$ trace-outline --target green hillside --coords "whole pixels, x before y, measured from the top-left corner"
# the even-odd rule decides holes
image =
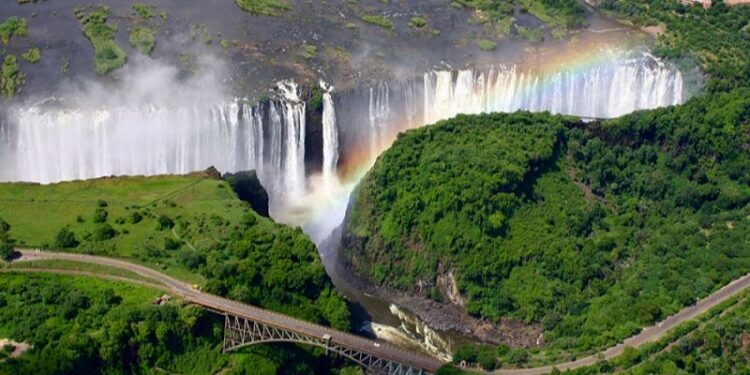
[[[349,311],[344,299],[334,288],[326,274],[314,244],[300,230],[278,224],[255,213],[246,202],[241,201],[229,185],[207,173],[182,176],[135,177],[111,178],[46,185],[26,184],[0,184],[0,215],[10,226],[10,236],[23,246],[125,258],[160,270],[180,279],[202,285],[205,291],[295,316],[310,321],[349,331]],[[287,345],[282,347],[261,347],[250,350],[266,358],[247,359],[249,368],[268,365],[268,373],[308,374],[315,369],[328,373],[337,361],[321,353]],[[146,373],[159,364],[152,363],[132,371],[127,368],[141,362],[134,358],[113,366],[114,372]],[[55,268],[75,269],[81,265],[53,262]],[[83,271],[100,273],[113,270],[89,268]],[[101,372],[108,372],[104,364],[93,362]],[[29,337],[12,334],[11,339],[25,340]],[[219,364],[227,359],[216,358]]]
[[[444,302],[447,298],[437,279],[452,269],[469,313],[494,320],[507,317],[543,324],[548,353],[588,351],[610,345],[675,312],[731,280],[750,271],[750,219],[750,154],[746,148],[750,137],[750,101],[747,89],[693,99],[684,106],[637,113],[602,123],[585,124],[559,117],[527,114],[463,116],[403,135],[379,160],[358,189],[347,226],[343,250],[355,271],[374,283]]]

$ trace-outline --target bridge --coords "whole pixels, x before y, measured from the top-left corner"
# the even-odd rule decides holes
[[[443,364],[437,359],[409,351],[384,343],[312,323],[200,291],[189,285],[147,267],[117,259],[79,254],[18,250],[24,259],[30,260],[55,259],[90,263],[127,270],[147,279],[158,282],[175,295],[187,301],[224,316],[225,324],[223,351],[227,352],[251,345],[267,343],[292,343],[317,346],[346,358],[363,367],[368,375],[431,375]]]
[[[166,290],[188,301],[224,316],[225,326],[223,350],[227,352],[246,346],[263,343],[286,342],[318,346],[348,359],[362,366],[369,375],[388,375],[433,374],[442,364],[436,359],[358,336],[336,330],[199,291],[188,285],[147,267],[116,259],[88,255],[18,250],[22,255],[22,260],[58,259],[102,265],[127,270],[156,283],[113,275],[90,274],[86,272],[61,269],[28,269],[16,268],[0,269],[0,272],[51,272],[67,274],[92,276],[135,283]],[[638,348],[647,343],[663,338],[668,332],[686,321],[694,319],[742,292],[750,289],[750,273],[733,281],[693,304],[668,317],[657,324],[647,327],[620,343],[597,353],[566,362],[532,368],[498,369],[492,374],[505,375],[545,375],[556,369],[563,371],[594,365],[600,361],[614,358],[624,353],[627,348]]]

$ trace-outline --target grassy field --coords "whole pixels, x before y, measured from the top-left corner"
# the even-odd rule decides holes
[[[95,264],[64,260],[52,259],[47,260],[40,260],[8,263],[6,269],[21,270],[58,270],[82,272],[98,275],[115,276],[159,285],[157,281],[139,275],[133,272],[113,267]]]
[[[134,177],[110,178],[45,185],[18,183],[0,184],[0,214],[12,227],[12,235],[22,247],[64,250],[56,237],[62,228],[69,228],[79,245],[67,250],[126,258],[161,269],[175,277],[200,284],[204,281],[202,277],[179,266],[176,259],[180,249],[193,249],[209,245],[217,236],[225,234],[250,210],[247,204],[239,200],[228,184],[200,173],[184,176]],[[117,235],[109,239],[98,238],[96,232],[107,226],[115,230]],[[258,220],[258,225],[271,224],[269,220]],[[104,222],[100,222],[103,211],[107,214]],[[164,262],[154,262],[157,258]]]

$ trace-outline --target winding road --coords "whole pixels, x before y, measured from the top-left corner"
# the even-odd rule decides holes
[[[423,355],[410,352],[388,344],[382,343],[301,320],[199,291],[188,284],[181,282],[150,268],[118,259],[79,254],[18,250],[22,255],[21,260],[34,260],[55,259],[97,264],[127,270],[164,285],[169,291],[185,300],[214,311],[250,318],[257,321],[281,327],[307,335],[321,337],[329,334],[332,341],[348,347],[412,366],[419,367],[434,373],[443,364],[436,359]],[[644,328],[641,332],[602,352],[569,362],[540,367],[520,369],[502,369],[494,371],[493,374],[512,375],[539,375],[549,373],[555,368],[562,371],[592,365],[603,359],[610,359],[621,355],[627,347],[637,348],[643,344],[657,340],[664,336],[668,331],[682,323],[694,319],[714,307],[750,287],[750,273],[728,284],[695,304],[684,309],[653,326]],[[23,273],[27,270],[17,269]]]
[[[134,273],[162,284],[173,294],[185,300],[215,312],[241,317],[309,336],[330,338],[330,342],[379,357],[411,366],[421,368],[433,373],[443,364],[439,360],[425,355],[408,351],[389,344],[379,342],[298,319],[285,315],[238,302],[200,291],[189,284],[177,280],[150,268],[118,259],[81,254],[48,252],[18,249],[22,256],[20,261],[41,260],[63,260],[88,263],[123,269]]]

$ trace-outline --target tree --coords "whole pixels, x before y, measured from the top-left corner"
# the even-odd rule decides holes
[[[67,227],[62,227],[58,232],[55,237],[54,246],[61,249],[69,249],[77,247],[79,245],[79,241],[76,238],[74,233]]]
[[[14,255],[15,241],[11,238],[10,233],[11,226],[7,222],[0,218],[0,259],[9,259]]]

